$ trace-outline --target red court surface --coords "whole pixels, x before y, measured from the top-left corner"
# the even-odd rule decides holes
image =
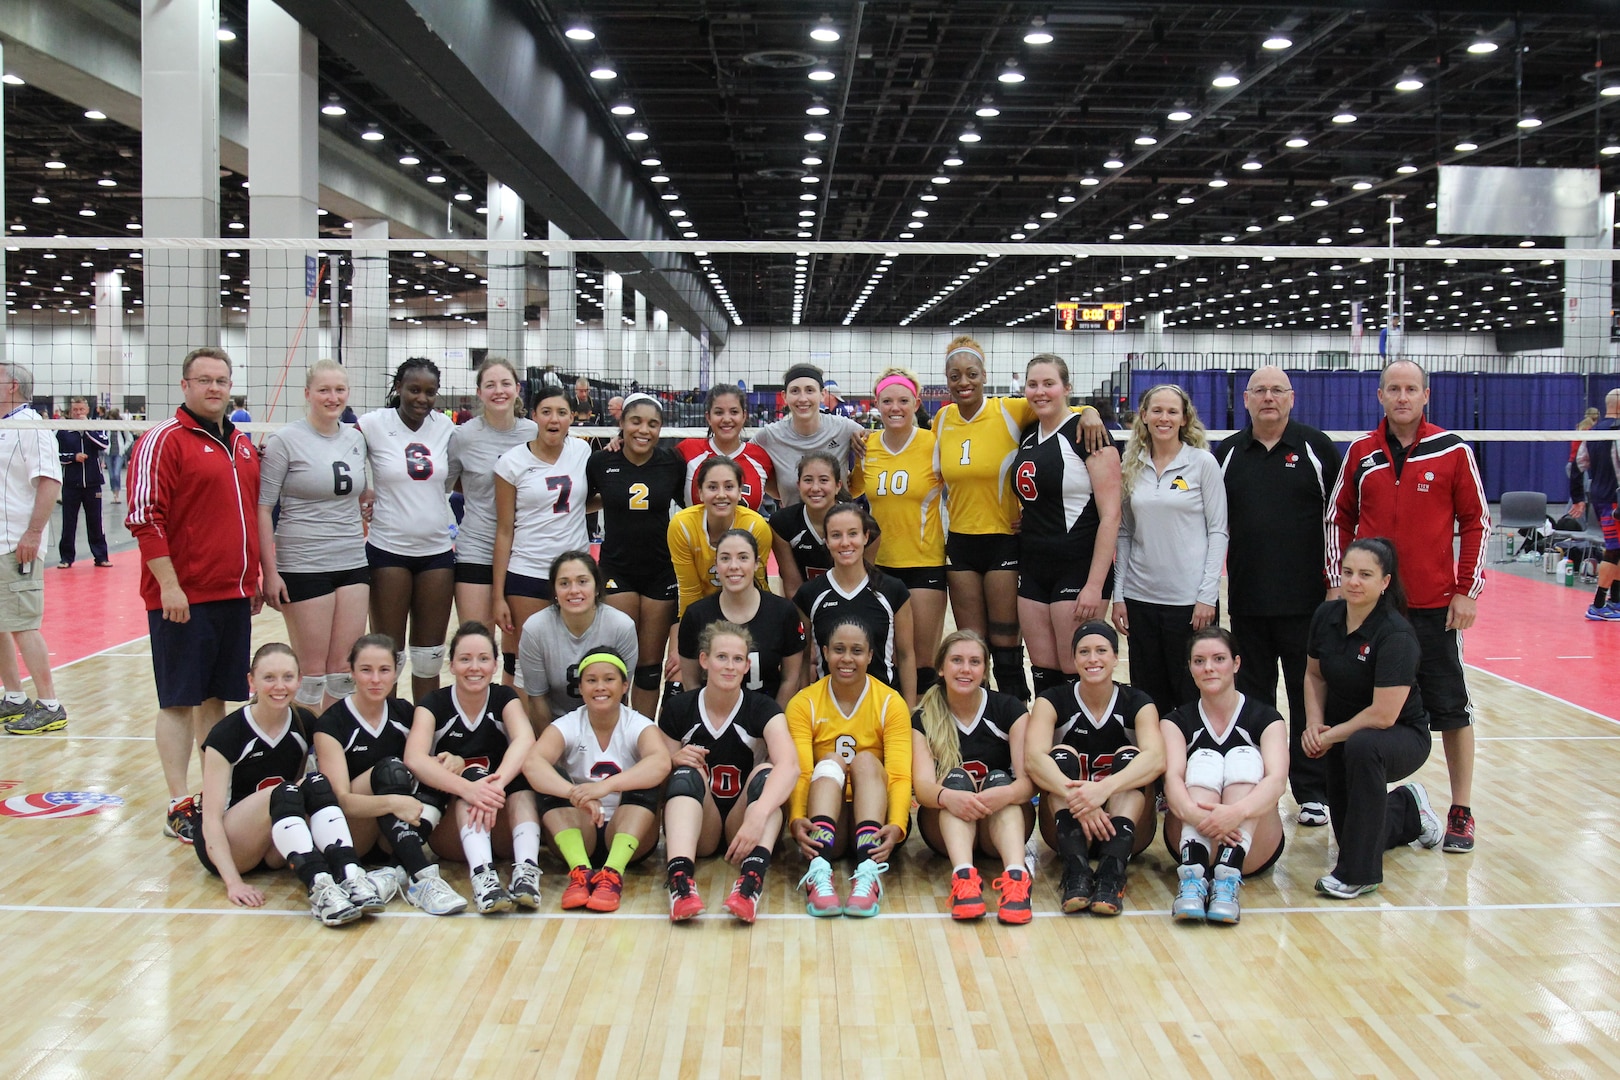
[[[45,612],[42,628],[55,668],[148,634],[146,613],[139,594],[139,552],[133,549],[111,554],[112,568],[94,568],[91,558],[83,558],[68,570],[57,569],[53,563],[44,564],[37,572],[45,574],[46,589]]]
[[[1539,580],[1493,570],[1487,566],[1487,580],[1475,626],[1465,635],[1465,660],[1469,664],[1620,722],[1620,622],[1588,622],[1584,617],[1595,587],[1582,585],[1567,588],[1550,577]]]

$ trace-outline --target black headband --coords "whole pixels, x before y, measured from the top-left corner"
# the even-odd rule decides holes
[[[784,375],[784,389],[797,379],[810,378],[816,382],[819,388],[824,385],[824,375],[820,369],[810,364],[797,364],[790,367]]]
[[[1118,634],[1112,626],[1104,621],[1094,619],[1083,624],[1076,629],[1071,646],[1071,651],[1078,646],[1079,642],[1085,637],[1095,635],[1104,637],[1110,644],[1113,651],[1117,653],[1119,649],[1119,643]]]

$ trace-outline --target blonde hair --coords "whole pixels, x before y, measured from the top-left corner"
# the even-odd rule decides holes
[[[937,780],[962,764],[959,732],[950,710],[944,681],[935,682],[924,694],[920,702],[919,711],[928,745],[935,764]],[[976,645],[982,653],[987,672],[990,664],[990,649],[983,637],[971,630],[957,630],[943,638],[934,658],[935,671],[942,671],[950,650],[954,645],[965,642]]]
[[[1160,392],[1174,392],[1179,398],[1183,409],[1184,421],[1179,433],[1180,442],[1199,449],[1208,449],[1208,441],[1206,431],[1199,418],[1195,407],[1185,390],[1178,385],[1166,383],[1148,388],[1140,397],[1125,450],[1122,471],[1123,493],[1125,498],[1129,499],[1135,481],[1151,459],[1151,437],[1146,418],[1149,401]]]
[[[311,387],[318,376],[331,372],[341,374],[344,378],[345,382],[349,382],[349,373],[347,368],[339,362],[329,358],[323,358],[318,360],[309,367],[306,374],[305,387],[306,391]]]

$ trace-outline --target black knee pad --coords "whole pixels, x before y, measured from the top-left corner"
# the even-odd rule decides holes
[[[321,809],[338,805],[338,801],[328,778],[320,771],[308,773],[300,785],[303,795],[305,813],[312,814]]]
[[[272,822],[279,821],[290,818],[303,818],[306,812],[303,794],[298,787],[287,783],[279,784],[272,792],[269,801],[269,811]]]
[[[1067,678],[1060,668],[1032,666],[1032,680],[1034,693],[1038,696],[1048,690],[1060,687],[1066,682]]]
[[[675,767],[667,781],[665,790],[667,798],[686,797],[702,802],[705,796],[707,786],[700,771],[693,766],[683,765]]]
[[[761,797],[772,772],[771,767],[765,767],[756,772],[749,782],[746,789],[746,802],[751,805]]]
[[[941,786],[945,789],[972,793],[977,791],[977,786],[970,773],[960,766],[948,771],[941,781]]]
[[[471,783],[477,783],[491,775],[490,770],[483,766],[479,765],[467,765],[461,774],[461,778]]]
[[[449,797],[447,793],[424,785],[418,784],[415,791],[411,792],[417,800],[425,806],[429,806],[438,810],[441,816],[448,809]]]
[[[634,670],[633,683],[635,689],[655,691],[659,689],[662,672],[662,665],[658,663],[638,665]]]
[[[982,786],[983,790],[987,790],[1011,785],[1014,781],[1014,777],[1007,771],[996,769],[988,773]]]
[[[934,667],[916,667],[916,691],[919,697],[939,681],[937,671]]]
[[[391,757],[380,760],[371,770],[371,787],[374,794],[381,795],[414,795],[417,784],[413,775],[399,758]]]
[[[1112,757],[1111,774],[1117,775],[1129,766],[1140,754],[1139,747],[1127,746],[1115,752]]]
[[[639,806],[651,811],[656,812],[658,805],[658,799],[659,791],[655,788],[648,788],[621,792],[621,805]]]
[[[1070,747],[1066,745],[1058,745],[1049,754],[1065,777],[1071,780],[1081,780],[1081,765],[1080,756]]]
[[[517,669],[517,654],[513,653],[502,653],[503,670],[507,676],[515,676]]]

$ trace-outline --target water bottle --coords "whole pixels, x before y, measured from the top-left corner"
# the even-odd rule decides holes
[[[1574,569],[1573,565],[1567,556],[1562,559],[1558,565],[1557,575],[1562,581],[1565,586],[1574,586]]]

